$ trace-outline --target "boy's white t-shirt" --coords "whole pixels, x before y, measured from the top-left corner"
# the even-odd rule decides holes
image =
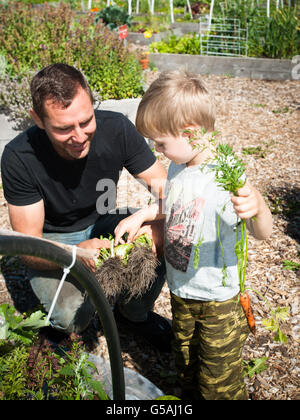
[[[172,162],[169,168],[168,175],[166,207],[165,244],[165,255],[167,270],[167,280],[171,292],[178,296],[183,298],[207,301],[224,301],[233,297],[239,292],[239,285],[236,256],[234,250],[236,239],[236,228],[237,217],[230,199],[229,193],[218,187],[214,181],[215,174],[211,171],[212,165],[201,166],[197,165],[189,167],[185,165],[177,165]],[[227,267],[226,272],[225,287],[222,283],[224,261]],[[197,248],[199,253],[198,269],[194,267]],[[224,257],[223,262],[221,246],[218,236],[218,223],[221,242],[223,247]],[[199,247],[194,245],[201,243]]]

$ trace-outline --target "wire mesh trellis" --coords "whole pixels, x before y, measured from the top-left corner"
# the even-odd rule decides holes
[[[210,24],[208,23],[206,18],[201,17],[199,21],[200,23],[199,27],[200,47],[200,55],[211,55],[234,56],[247,56],[248,40],[248,28],[242,28],[239,19],[219,18],[212,18]]]

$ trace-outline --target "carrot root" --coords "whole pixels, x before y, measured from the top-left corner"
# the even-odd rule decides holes
[[[240,294],[240,303],[242,307],[246,317],[250,330],[255,337],[256,335],[256,331],[255,320],[251,306],[250,298],[247,292],[242,293],[244,294]]]

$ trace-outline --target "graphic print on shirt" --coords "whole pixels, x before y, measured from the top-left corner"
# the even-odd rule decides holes
[[[166,225],[166,240],[165,255],[166,259],[173,267],[173,268],[182,272],[186,272],[188,266],[193,245],[193,241],[196,233],[196,227],[199,221],[201,212],[204,205],[204,199],[200,197],[185,204],[182,203],[180,197],[172,206],[169,218]]]

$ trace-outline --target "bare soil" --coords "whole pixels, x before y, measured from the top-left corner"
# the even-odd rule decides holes
[[[267,297],[273,308],[280,307],[289,307],[289,320],[281,325],[288,338],[288,344],[274,342],[274,335],[262,326],[262,320],[268,317],[269,310],[263,299],[251,291],[253,307],[257,326],[257,339],[250,335],[244,348],[243,357],[245,361],[267,357],[268,369],[245,379],[250,398],[260,400],[295,400],[300,398],[300,380],[299,347],[300,337],[299,270],[284,269],[283,261],[287,260],[300,263],[300,123],[300,81],[271,82],[211,75],[202,77],[215,96],[217,111],[216,129],[220,132],[220,139],[233,145],[234,149],[247,165],[247,175],[250,182],[261,191],[273,212],[274,226],[272,237],[264,242],[249,238],[249,261],[247,275],[247,285]],[[124,365],[142,374],[166,393],[180,396],[181,391],[176,379],[173,355],[160,353],[144,340],[120,328],[120,336]],[[5,257],[6,264],[2,264],[3,274],[0,278],[0,303],[12,303],[21,312],[37,303],[22,273],[19,277],[7,275],[19,265],[19,259]],[[150,194],[124,170],[118,186],[118,206],[140,207],[147,204]],[[171,320],[171,314],[168,289],[166,284],[155,304],[155,311]],[[106,342],[100,331],[90,347],[93,353],[108,357]],[[7,205],[1,190],[0,201],[0,228],[10,228],[7,212]],[[147,72],[148,83],[158,75],[154,72]],[[169,161],[159,155],[162,164],[168,167]]]

